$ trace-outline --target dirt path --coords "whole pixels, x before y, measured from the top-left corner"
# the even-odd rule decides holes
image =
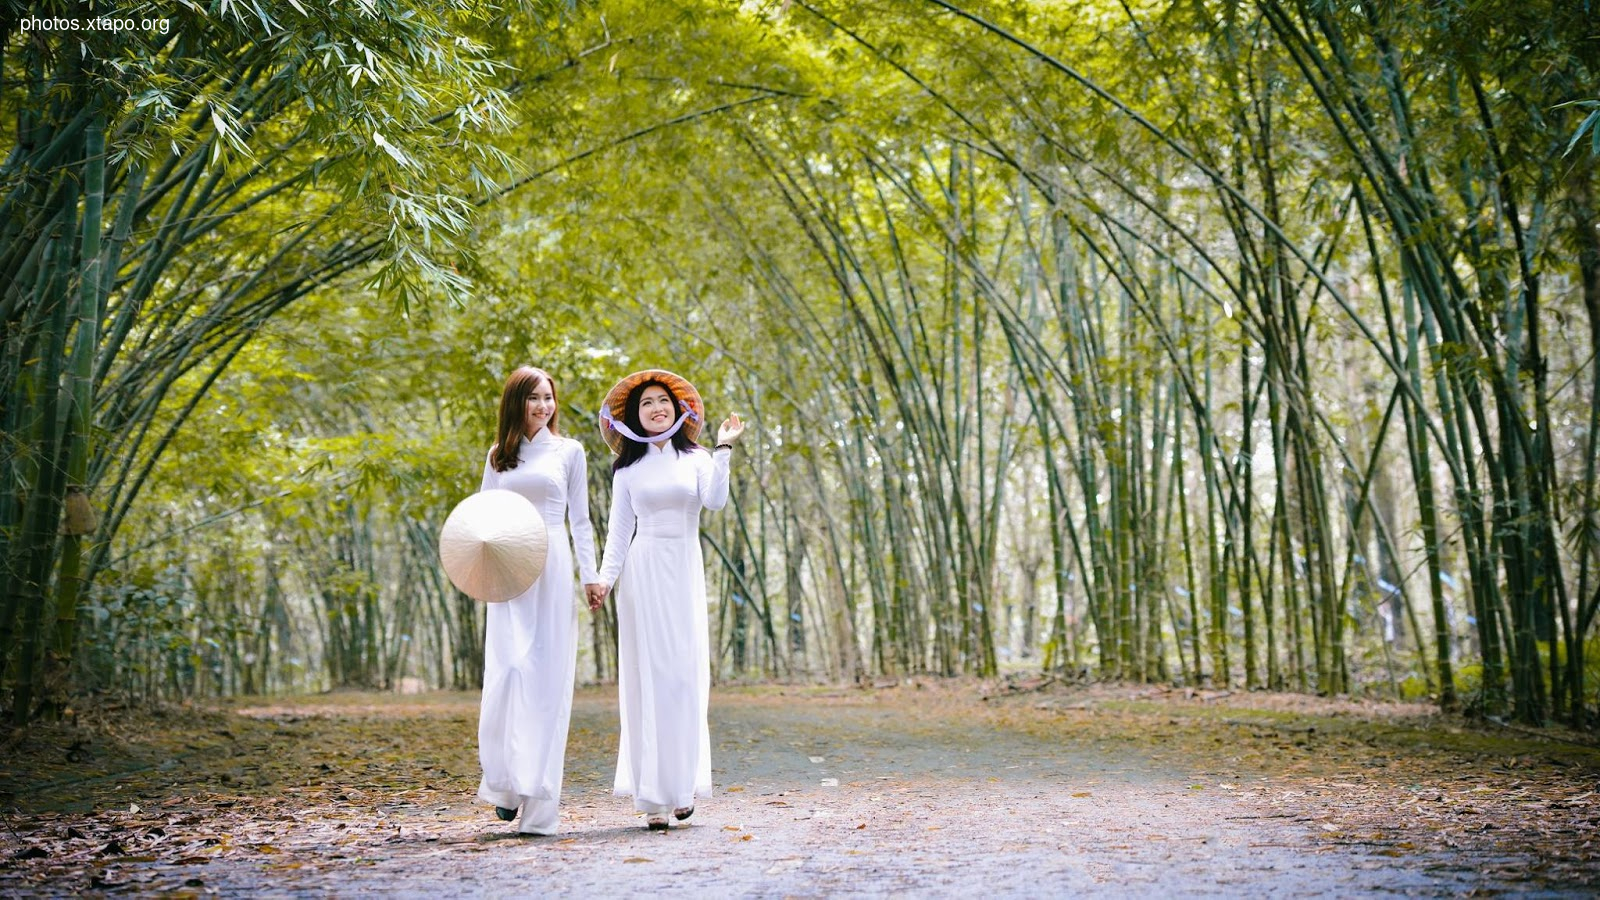
[[[1222,707],[1195,698],[1134,692],[1019,693],[982,699],[971,684],[877,691],[723,690],[714,698],[712,728],[717,792],[685,826],[653,834],[610,789],[617,713],[609,692],[581,690],[575,705],[561,835],[521,837],[474,800],[476,696],[329,695],[241,709],[127,741],[131,754],[113,761],[109,750],[60,772],[34,772],[34,786],[7,804],[21,807],[0,847],[0,894],[153,892],[348,895],[382,892],[447,897],[495,894],[610,896],[641,891],[718,896],[1233,895],[1271,891],[1303,896],[1500,892],[1590,895],[1598,881],[1581,829],[1594,833],[1599,753],[1546,741],[1482,751],[1475,733],[1389,714]]]

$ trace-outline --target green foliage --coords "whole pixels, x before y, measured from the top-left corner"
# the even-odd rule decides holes
[[[1572,140],[1567,146],[1565,154],[1570,155],[1578,146],[1586,134],[1590,137],[1590,147],[1591,155],[1600,156],[1600,100],[1580,100],[1561,105],[1573,107],[1581,111],[1587,111],[1587,115],[1578,125],[1573,134]]]
[[[286,63],[263,82],[282,105],[218,104],[217,118],[191,115],[221,89],[128,69],[147,111],[117,138],[121,161],[205,150],[195,176],[246,175],[239,213],[203,227],[165,268],[103,382],[108,483],[129,483],[151,465],[137,499],[119,496],[109,584],[159,554],[184,558],[196,597],[232,597],[241,624],[271,631],[270,658],[306,660],[294,673],[251,677],[274,688],[418,678],[468,682],[479,612],[440,584],[427,544],[451,503],[476,485],[505,371],[528,362],[556,373],[563,430],[588,444],[599,518],[607,484],[592,412],[615,376],[663,364],[697,382],[714,421],[734,410],[755,423],[737,462],[736,504],[706,523],[716,637],[728,672],[856,678],[884,671],[993,672],[1004,653],[1045,653],[1053,669],[1115,677],[1422,696],[1442,679],[1494,710],[1540,711],[1517,629],[1592,629],[1593,565],[1580,539],[1595,519],[1594,439],[1586,437],[1594,307],[1579,285],[1595,156],[1570,152],[1593,127],[1593,52],[1564,4],[1325,6],[1314,4],[713,3],[608,1],[570,6],[382,11],[332,40],[275,6]],[[142,354],[177,336],[234,358],[221,376],[193,362],[162,370]],[[246,548],[274,561],[235,580],[208,561]],[[365,238],[372,248],[326,279],[326,255]],[[1402,581],[1392,645],[1374,609]],[[293,285],[294,302],[246,316],[250,299]],[[584,653],[593,675],[606,674],[604,623]],[[242,315],[234,332],[195,327],[209,310]],[[253,666],[221,636],[225,681]],[[1574,599],[1572,626],[1547,603],[1559,582]],[[448,33],[466,37],[448,52],[415,50]],[[1528,549],[1565,535],[1571,556]],[[372,64],[354,42],[389,41]],[[146,228],[178,201],[151,203]]]
[[[1437,700],[1437,695],[1425,679],[1420,677],[1416,674],[1409,674],[1399,681],[1399,698],[1408,702],[1423,702]]]
[[[43,633],[55,631],[57,649],[70,649],[78,594],[109,562],[109,548],[153,470],[215,380],[267,320],[311,292],[359,277],[403,306],[463,295],[460,258],[470,254],[473,199],[501,187],[513,175],[513,159],[484,138],[507,127],[511,70],[475,34],[497,34],[487,6],[378,1],[317,9],[291,3],[180,5],[135,30],[40,28],[36,18],[75,20],[87,11],[68,4],[6,5],[0,15],[17,43],[0,70],[0,114],[15,122],[16,143],[0,170],[0,295],[5,365],[0,367],[0,420],[7,435],[0,528],[7,536],[0,658],[15,664],[13,715],[24,721],[34,713]],[[105,507],[95,539],[53,540],[69,481]],[[530,26],[569,10],[559,3],[519,7]]]

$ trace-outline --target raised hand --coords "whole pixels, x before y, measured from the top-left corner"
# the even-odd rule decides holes
[[[745,425],[736,413],[725,419],[719,427],[717,435],[717,445],[737,443],[744,431]]]

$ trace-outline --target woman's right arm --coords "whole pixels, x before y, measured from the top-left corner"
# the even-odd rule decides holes
[[[636,518],[631,501],[629,470],[625,468],[615,474],[613,481],[611,509],[607,524],[607,534],[599,576],[601,582],[608,590],[613,586],[623,567],[635,528]]]
[[[494,487],[497,481],[498,472],[497,474],[493,467],[493,461],[494,447],[491,448],[485,462],[484,470],[480,487],[480,491],[488,490]]]

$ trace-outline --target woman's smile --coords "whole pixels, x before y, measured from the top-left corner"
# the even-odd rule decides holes
[[[670,428],[674,420],[674,412],[673,399],[666,389],[658,385],[650,385],[641,394],[639,404],[640,423],[647,434],[659,434]]]

